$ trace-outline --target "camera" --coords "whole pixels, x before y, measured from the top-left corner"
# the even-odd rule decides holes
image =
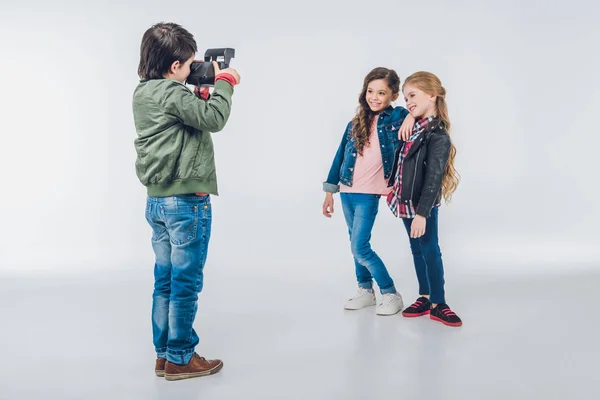
[[[218,64],[220,69],[228,68],[230,63],[231,59],[235,57],[235,49],[231,48],[220,48],[216,49],[207,49],[204,56],[204,62],[192,62],[190,68],[191,72],[186,81],[187,84],[196,86],[205,85],[213,86],[215,82],[215,73],[212,61],[216,61]]]

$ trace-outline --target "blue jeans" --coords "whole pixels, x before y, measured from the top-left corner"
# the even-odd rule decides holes
[[[340,195],[345,218],[349,231],[352,253],[354,257],[356,274],[359,287],[367,289],[372,289],[374,278],[378,285],[382,294],[391,293],[396,293],[396,289],[394,283],[381,259],[372,249],[370,245],[371,233],[378,211],[380,195],[347,193],[342,193]]]
[[[187,364],[191,358],[199,341],[193,325],[197,309],[197,300],[203,286],[203,270],[206,259],[211,230],[212,210],[209,196],[179,195],[171,197],[147,197],[146,218],[153,230],[152,243],[156,259],[154,269],[155,282],[153,295],[152,318],[153,340],[157,356],[177,364]]]
[[[430,295],[430,301],[435,304],[445,304],[444,279],[444,274],[442,256],[438,241],[438,217],[439,207],[432,207],[430,216],[426,219],[426,225],[425,234],[421,237],[416,239],[410,238],[410,230],[413,219],[403,218],[404,225],[409,235],[410,245],[413,256],[416,273],[419,285],[419,295]]]

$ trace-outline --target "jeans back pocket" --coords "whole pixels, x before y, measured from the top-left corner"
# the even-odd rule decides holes
[[[175,245],[184,245],[196,239],[198,230],[199,208],[202,205],[196,204],[186,204],[186,202],[175,201],[171,204],[165,204],[160,206],[164,217],[164,221],[170,236],[171,242]]]

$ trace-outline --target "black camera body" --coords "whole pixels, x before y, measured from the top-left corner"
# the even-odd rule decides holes
[[[214,85],[215,81],[215,73],[212,61],[216,61],[218,64],[220,69],[228,68],[230,63],[231,59],[235,57],[235,49],[231,48],[220,48],[216,49],[207,49],[204,56],[204,62],[192,62],[190,68],[191,72],[186,81],[186,84],[197,86],[203,85],[210,86]]]

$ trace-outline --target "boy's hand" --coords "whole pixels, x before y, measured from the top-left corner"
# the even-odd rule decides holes
[[[205,86],[203,85],[201,86],[196,86],[194,90],[194,93],[199,97],[205,100],[207,100],[208,99],[210,95],[209,86]]]
[[[236,84],[239,84],[241,79],[239,74],[236,70],[232,68],[228,68],[221,70],[219,67],[217,62],[213,61],[213,63],[215,74],[215,80],[219,75],[224,74],[229,74],[233,76],[236,80]]]

